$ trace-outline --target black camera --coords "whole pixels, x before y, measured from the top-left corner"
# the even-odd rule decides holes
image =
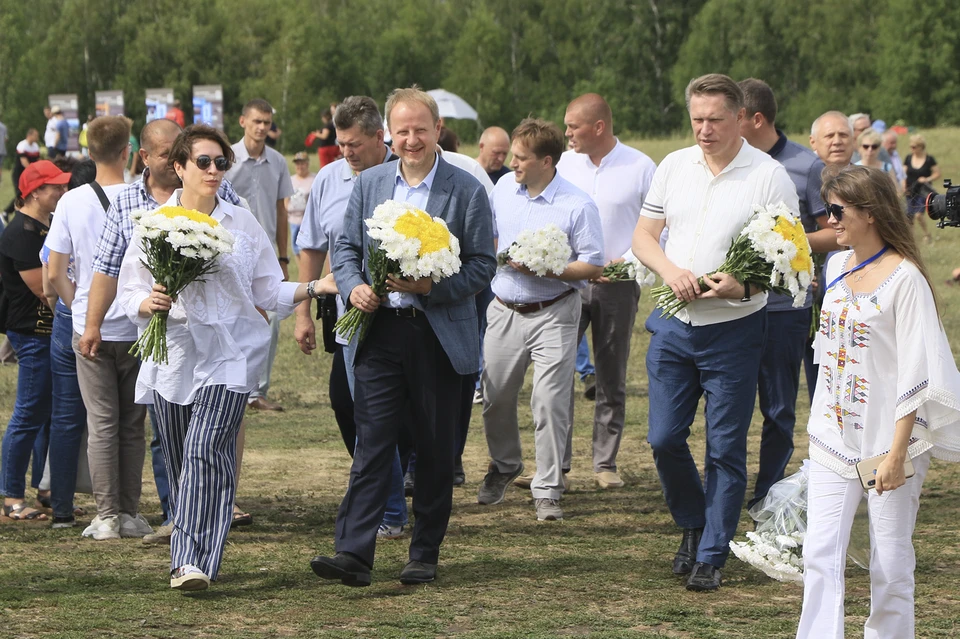
[[[960,186],[953,186],[951,180],[948,179],[944,181],[945,194],[930,193],[926,198],[926,211],[931,219],[938,221],[938,228],[943,228],[947,226],[954,227],[960,226]]]

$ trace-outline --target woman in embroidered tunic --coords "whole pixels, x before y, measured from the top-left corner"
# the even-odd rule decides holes
[[[827,265],[827,285],[815,347],[820,363],[820,378],[814,396],[809,424],[811,466],[808,487],[808,517],[804,556],[804,598],[797,638],[824,639],[844,637],[844,565],[852,522],[863,493],[855,463],[884,454],[876,474],[876,489],[868,492],[871,546],[871,612],[865,624],[864,637],[905,639],[914,636],[914,577],[915,559],[912,537],[922,484],[932,456],[960,462],[960,378],[940,320],[932,286],[893,183],[882,170],[852,165],[825,179],[821,193],[839,244],[853,249],[836,254]],[[911,458],[916,475],[906,479],[903,463]]]
[[[216,578],[232,516],[236,468],[236,438],[250,391],[256,388],[270,342],[269,327],[258,309],[274,310],[283,316],[291,314],[295,305],[314,292],[336,293],[331,278],[306,284],[282,282],[282,274],[270,240],[251,212],[216,197],[225,172],[235,157],[224,134],[208,126],[194,125],[181,132],[170,151],[169,160],[183,183],[167,203],[209,214],[234,235],[233,253],[219,256],[217,269],[189,285],[174,304],[143,264],[144,255],[140,244],[132,243],[124,259],[118,284],[120,305],[133,321],[144,329],[154,312],[169,311],[167,334],[169,363],[143,362],[138,376],[136,401],[155,405],[158,428],[171,485],[170,504],[174,527],[171,542],[171,588],[200,591]]]

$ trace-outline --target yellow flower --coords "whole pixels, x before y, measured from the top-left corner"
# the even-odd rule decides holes
[[[810,247],[805,232],[799,219],[780,216],[777,220],[774,230],[782,237],[793,244],[797,250],[796,255],[791,261],[791,267],[797,272],[809,272],[812,267],[812,261]]]
[[[450,234],[446,227],[432,218],[424,211],[418,209],[401,214],[394,225],[394,230],[408,238],[419,239],[421,244],[418,253],[419,257],[450,247]]]
[[[195,210],[187,209],[181,206],[165,206],[159,209],[159,213],[170,219],[174,219],[178,217],[185,217],[193,221],[205,224],[211,227],[215,227],[220,224],[212,217]]]

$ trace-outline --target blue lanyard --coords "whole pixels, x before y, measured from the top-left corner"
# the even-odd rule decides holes
[[[825,290],[829,290],[839,281],[848,275],[853,273],[862,269],[882,256],[890,247],[886,246],[875,254],[855,267],[841,274],[831,282]]]

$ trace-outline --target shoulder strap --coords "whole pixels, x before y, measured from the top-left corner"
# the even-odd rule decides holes
[[[102,188],[96,181],[89,182],[89,184],[93,189],[96,193],[103,207],[104,211],[108,210],[110,205],[110,201]]]

